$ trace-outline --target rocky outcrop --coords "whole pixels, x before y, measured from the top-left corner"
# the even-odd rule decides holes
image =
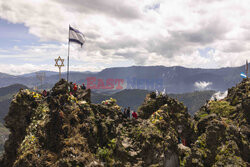
[[[135,120],[126,118],[117,104],[115,99],[110,99],[102,102],[102,104],[92,104],[90,101],[90,90],[79,90],[72,95],[71,90],[72,85],[61,79],[53,88],[47,97],[43,97],[40,93],[36,93],[29,90],[22,90],[16,95],[12,101],[9,113],[5,119],[6,125],[10,130],[11,134],[5,145],[5,152],[0,161],[0,166],[9,167],[62,167],[79,167],[86,166],[90,167],[101,166],[172,166],[249,166],[249,100],[249,80],[246,79],[234,88],[230,89],[227,99],[219,101],[211,101],[204,105],[196,115],[194,119],[188,114],[187,109],[182,103],[165,95],[152,93],[147,95],[144,102],[138,111],[139,118]]]
[[[74,95],[69,94],[71,85],[64,80],[60,80],[53,88],[48,97],[44,97],[40,94],[27,90],[21,90],[12,101],[9,113],[5,119],[6,125],[11,131],[10,137],[5,146],[6,151],[1,161],[1,165],[8,167],[12,166],[16,167],[43,166],[114,166],[162,166],[168,162],[167,159],[173,159],[177,165],[179,164],[178,137],[188,138],[193,135],[191,124],[191,118],[187,112],[187,108],[182,104],[175,100],[163,95],[157,96],[154,93],[150,94],[140,110],[141,117],[137,120],[124,118],[120,108],[114,99],[107,100],[100,104],[92,104],[90,101],[90,90],[80,90]],[[179,134],[176,127],[180,125],[184,127],[183,133]],[[147,108],[150,108],[150,114]]]
[[[249,121],[250,107],[249,109],[250,100],[250,79],[245,79],[235,87],[228,90],[228,94],[226,98],[222,100],[216,101],[210,101],[197,112],[195,116],[196,123],[195,127],[198,139],[191,145],[191,154],[185,156],[183,163],[185,166],[246,166],[246,167],[250,165],[250,161],[249,157],[250,153],[250,142],[249,129],[250,131]]]

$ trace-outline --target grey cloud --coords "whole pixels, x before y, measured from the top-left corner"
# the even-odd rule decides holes
[[[195,43],[206,44],[214,42],[216,40],[223,38],[223,35],[227,32],[228,28],[225,26],[221,20],[215,20],[213,21],[212,21],[206,25],[197,30],[184,32],[172,32],[172,34],[175,38],[179,39],[184,38],[185,41]]]
[[[200,45],[209,44],[215,42],[216,40],[223,39],[225,34],[228,30],[219,19],[211,21],[207,24],[202,25],[202,23],[201,22],[202,27],[200,29],[189,31],[169,31],[171,37],[167,38],[163,38],[160,36],[154,38],[147,42],[146,47],[149,52],[155,52],[160,54],[164,56],[165,57],[171,57],[177,54],[178,53],[190,53],[190,48],[192,48],[196,45]]]
[[[247,33],[244,38],[245,40],[250,41],[250,33]]]
[[[66,9],[75,11],[76,10],[81,13],[102,13],[110,15],[113,17],[127,19],[136,19],[140,17],[140,13],[136,8],[131,5],[128,5],[123,2],[127,2],[126,1],[108,0],[76,0],[72,1],[66,0],[53,0],[66,6]]]
[[[1,11],[6,12],[7,11],[11,11],[11,7],[3,3],[3,4],[0,5],[0,7]]]
[[[234,52],[232,53],[242,52],[246,50],[246,48],[244,44],[239,42],[232,42],[230,43],[229,43],[223,51],[226,52]]]
[[[172,37],[170,39],[166,39],[158,37],[158,38],[153,39],[147,42],[146,44],[146,48],[149,52],[153,52],[158,53],[167,57],[171,57],[183,47],[184,41],[181,39],[179,40]]]
[[[86,37],[87,38],[93,39],[94,40],[101,37],[101,35],[97,33],[91,32],[84,32],[84,34]]]
[[[145,65],[147,60],[145,57],[146,54],[138,51],[133,52],[129,51],[125,52],[116,52],[114,55],[120,56],[125,58],[128,59],[132,59],[134,60],[136,65]]]
[[[111,40],[107,42],[97,42],[97,44],[100,48],[105,49],[120,49],[124,48],[135,47],[139,45],[140,41],[137,40],[130,37],[120,37],[120,39],[112,40]]]
[[[250,41],[250,25],[248,29],[245,28],[244,33],[243,31],[244,35],[243,40]]]
[[[199,2],[211,3],[214,2],[222,2],[224,0],[196,0]]]

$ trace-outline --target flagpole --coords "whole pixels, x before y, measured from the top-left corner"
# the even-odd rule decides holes
[[[246,75],[248,79],[248,60],[246,60]]]
[[[70,26],[69,24],[69,28],[68,32],[69,30],[68,41],[68,55],[67,68],[67,82],[69,82],[69,61],[70,47],[70,39],[69,41],[70,37]]]

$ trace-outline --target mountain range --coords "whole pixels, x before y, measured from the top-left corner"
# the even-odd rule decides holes
[[[20,84],[16,84],[5,87],[0,88],[0,156],[3,152],[5,139],[6,140],[8,138],[9,132],[7,128],[3,126],[4,121],[3,120],[4,118],[7,114],[8,113],[10,104],[14,94],[15,94],[21,89],[25,89],[29,88],[25,86]]]
[[[20,84],[15,84],[13,85],[12,85],[5,87],[0,88],[0,122],[4,123],[3,122],[3,120],[6,114],[8,113],[11,100],[12,100],[14,94],[15,94],[21,89],[25,89],[29,88],[25,86]]]
[[[117,92],[122,90],[121,89],[117,90],[117,83],[114,83],[119,79],[123,81],[121,84],[122,89],[138,89],[166,91],[168,93],[183,93],[192,92],[198,90],[208,90],[223,91],[241,81],[240,73],[245,71],[245,66],[235,67],[231,67],[215,69],[188,68],[177,66],[172,67],[158,66],[132,66],[130,67],[122,67],[108,68],[103,70],[99,72],[70,72],[70,81],[80,84],[84,83],[88,86],[87,78],[93,77],[97,80],[93,84],[98,85],[98,80],[103,82],[99,82],[99,89],[94,89],[93,91],[101,93]],[[2,73],[0,73],[0,87],[8,86],[17,83],[29,86],[30,87],[38,86],[41,89],[47,89],[52,87],[59,79],[57,72],[45,71],[39,71],[45,73],[45,78],[43,82],[38,79],[36,75],[38,73],[33,73],[15,76]],[[113,79],[114,89],[102,89],[105,85],[107,88],[107,79]],[[66,73],[62,73],[62,77],[66,79]]]
[[[146,90],[132,89],[128,89],[109,95],[108,95],[97,93],[92,93],[91,96],[91,101],[94,103],[98,104],[105,100],[112,98],[117,100],[117,104],[120,106],[125,107],[130,107],[132,111],[133,110],[137,111],[138,107],[143,103],[145,98],[147,94],[151,93],[152,92]],[[198,111],[200,107],[204,105],[211,97],[215,92],[216,91],[211,90],[208,90],[204,91],[198,91],[180,94],[168,94],[168,97],[169,96],[180,101],[181,102],[186,106],[187,106],[189,114],[194,115],[194,113]]]

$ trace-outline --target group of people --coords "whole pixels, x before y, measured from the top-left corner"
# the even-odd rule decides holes
[[[81,86],[76,84],[77,83],[73,83],[73,90],[76,91],[79,89],[81,89],[86,90],[86,88],[84,82]]]
[[[129,106],[128,108],[124,108],[123,114],[126,118],[130,118],[131,111]],[[139,118],[138,117],[136,112],[134,111],[132,111],[132,117],[135,119]]]
[[[82,89],[82,90],[86,90],[85,84],[84,83],[80,86],[75,83],[72,83],[71,81],[69,89],[70,93],[74,95],[75,97],[77,90]],[[131,114],[131,110],[129,106],[128,108],[124,108],[123,114],[125,116],[123,117],[130,118]],[[134,111],[132,111],[132,118],[137,119],[138,117],[137,113]],[[48,96],[49,92],[48,92],[45,90],[43,90],[42,94],[44,97]]]
[[[76,95],[77,90],[79,89],[86,90],[86,87],[84,83],[80,86],[80,85],[75,84],[77,83],[72,83],[71,81],[69,89],[70,93],[73,93],[71,94]]]
[[[80,86],[80,85],[75,84],[77,83],[72,83],[71,81],[70,85],[69,90],[71,94],[76,95],[77,90],[82,89],[82,90],[86,90],[86,87],[84,83]],[[49,96],[49,91],[46,91],[45,88],[42,92],[42,94],[44,97]]]

